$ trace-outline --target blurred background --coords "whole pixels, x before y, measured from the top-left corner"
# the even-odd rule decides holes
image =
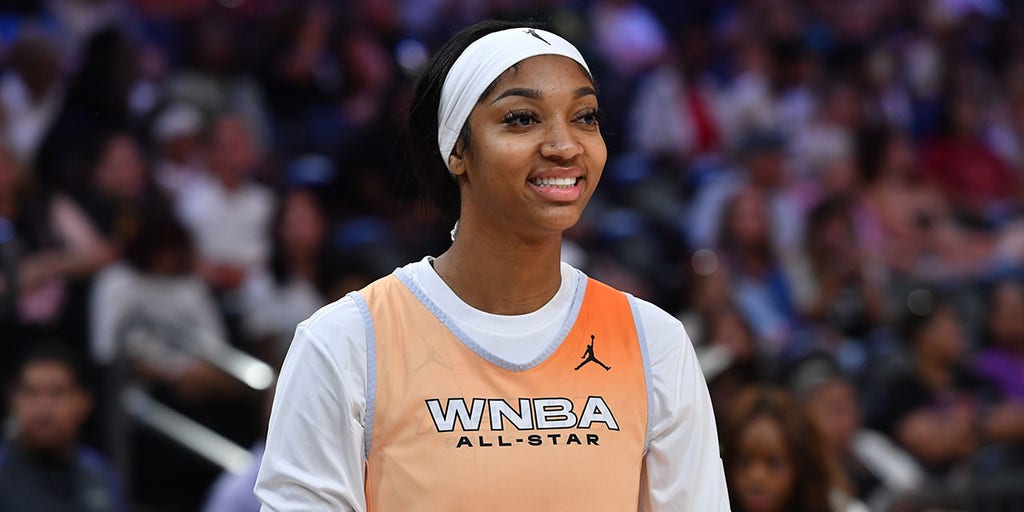
[[[251,491],[273,378],[297,324],[317,309],[405,263],[444,251],[452,224],[419,197],[399,149],[404,105],[417,72],[451,33],[483,17],[543,20],[580,47],[598,80],[609,159],[601,185],[581,222],[566,235],[563,257],[592,276],[677,313],[696,348],[713,398],[734,510],[1024,510],[1024,253],[1024,4],[1009,0],[721,0],[3,0],[0,4],[0,375],[3,379],[4,440],[0,452],[0,510],[257,510]]]

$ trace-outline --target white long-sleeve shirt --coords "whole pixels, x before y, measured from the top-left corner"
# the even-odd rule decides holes
[[[366,510],[364,491],[365,463],[364,432],[367,390],[367,339],[361,314],[351,297],[326,306],[299,325],[280,375],[270,423],[266,450],[255,489],[265,511]],[[649,302],[633,299],[648,345],[652,382],[650,439],[642,470],[638,511],[728,511],[729,506],[715,423],[707,388],[692,346],[681,323]],[[510,362],[531,361],[552,343],[552,326],[564,323],[584,275],[567,264],[562,263],[560,289],[546,305],[531,313],[513,316],[495,315],[476,310],[458,298],[434,271],[429,257],[402,269],[457,327],[487,351]]]

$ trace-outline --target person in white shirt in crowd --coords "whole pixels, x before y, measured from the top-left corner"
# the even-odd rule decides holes
[[[178,216],[192,235],[200,262],[200,275],[217,290],[229,291],[238,289],[252,272],[265,266],[270,256],[271,242],[270,228],[276,203],[272,193],[253,179],[260,156],[247,128],[242,119],[232,114],[223,114],[212,122],[208,144],[208,173],[178,195],[177,208]]]

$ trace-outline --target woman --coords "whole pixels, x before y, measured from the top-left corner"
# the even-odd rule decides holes
[[[786,392],[772,388],[749,387],[733,401],[723,432],[723,454],[735,510],[746,512],[866,512],[867,508],[861,503],[850,498],[844,490],[847,485],[839,467],[828,451],[824,439],[807,414]]]
[[[680,323],[656,307],[597,283],[558,260],[563,232],[577,222],[600,177],[606,159],[593,81],[579,52],[561,37],[543,30],[487,20],[457,33],[428,65],[416,88],[409,122],[412,156],[420,182],[444,211],[458,218],[451,247],[438,258],[427,257],[325,308],[300,325],[282,370],[256,493],[267,509],[276,510],[588,510],[728,510],[728,504],[710,401],[692,348]]]

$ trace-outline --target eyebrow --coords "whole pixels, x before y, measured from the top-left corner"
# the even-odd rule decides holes
[[[532,99],[539,99],[541,95],[539,91],[535,89],[521,88],[511,88],[506,90],[497,96],[491,103],[491,105],[502,99],[509,96],[520,96]]]
[[[504,91],[495,98],[491,103],[492,105],[502,99],[509,96],[520,96],[535,100],[540,99],[541,95],[540,91],[536,89],[522,88],[511,88]],[[592,87],[583,87],[576,89],[573,93],[573,100],[578,99],[590,95],[596,95],[596,90]]]

